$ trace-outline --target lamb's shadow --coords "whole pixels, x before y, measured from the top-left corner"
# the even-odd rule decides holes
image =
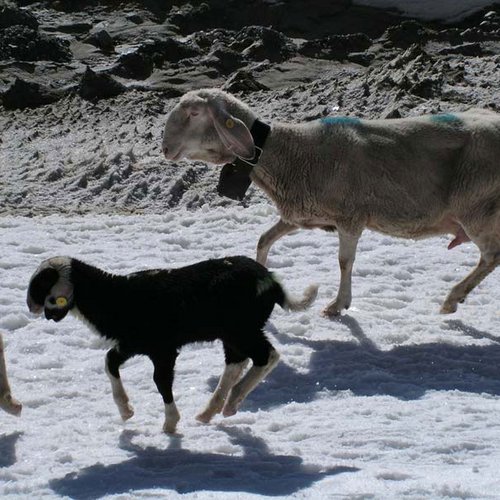
[[[16,450],[16,446],[18,439],[22,436],[23,432],[16,432],[9,434],[0,436],[0,468],[9,467],[17,462]]]
[[[269,324],[270,331],[282,344],[303,345],[313,349],[307,373],[300,373],[282,362],[247,398],[240,409],[250,411],[270,408],[291,402],[308,402],[314,399],[320,391],[350,390],[358,396],[389,395],[404,400],[417,399],[430,390],[457,390],[476,393],[500,394],[500,338],[486,332],[481,332],[458,322],[448,322],[449,328],[461,331],[476,338],[488,338],[497,342],[493,345],[479,346],[460,346],[443,343],[433,343],[395,347],[390,350],[380,350],[364,333],[358,322],[352,317],[346,315],[336,320],[349,328],[356,341],[344,341],[314,340],[291,336],[278,332]],[[211,378],[209,382],[211,388],[215,387],[217,378]]]
[[[243,456],[236,456],[208,453],[199,453],[181,449],[179,438],[171,439],[171,445],[164,450],[151,447],[143,448],[132,443],[135,431],[123,431],[120,440],[120,447],[125,450],[134,454],[133,458],[117,464],[107,465],[97,464],[59,479],[50,481],[50,486],[57,494],[77,499],[92,499],[106,495],[128,493],[135,490],[157,488],[173,490],[179,493],[187,493],[201,490],[233,492],[244,492],[272,496],[286,496],[305,488],[324,478],[345,472],[356,472],[356,468],[339,466],[326,469],[305,465],[299,457],[272,454],[263,440],[241,429],[220,426],[219,428],[228,434],[232,444],[243,447]]]

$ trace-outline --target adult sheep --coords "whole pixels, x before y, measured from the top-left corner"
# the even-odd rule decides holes
[[[259,120],[256,113],[232,95],[217,89],[205,89],[186,93],[167,116],[162,146],[166,159],[174,161],[185,158],[219,164],[244,160],[253,165],[249,178],[275,202],[281,217],[280,221],[261,236],[257,248],[257,261],[265,264],[270,247],[281,237],[299,228],[319,228],[338,231],[339,241],[340,286],[337,296],[323,311],[327,316],[337,315],[351,304],[351,275],[358,240],[365,228],[394,236],[417,239],[444,234],[454,235],[450,248],[465,241],[474,241],[481,253],[479,263],[468,276],[452,288],[441,308],[442,314],[455,312],[459,303],[499,264],[500,255],[500,115],[491,111],[481,110],[388,120],[367,120],[343,117],[329,117],[303,124],[273,123],[270,127]]]

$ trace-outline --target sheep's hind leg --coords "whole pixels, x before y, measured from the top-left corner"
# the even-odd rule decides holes
[[[223,411],[224,418],[234,415],[237,411],[240,405],[248,395],[275,367],[279,360],[279,354],[265,338],[260,345],[260,352],[254,356],[250,356],[254,364],[243,377],[231,390],[224,406]],[[265,351],[265,357],[263,354]]]
[[[256,261],[265,266],[267,261],[268,254],[271,247],[278,239],[298,229],[296,226],[284,222],[281,219],[267,231],[261,235],[258,242],[257,249]]]
[[[470,235],[471,240],[477,245],[481,253],[479,262],[473,271],[459,283],[453,287],[442,305],[440,312],[443,314],[448,314],[456,311],[459,303],[463,302],[469,293],[491,273],[500,263],[500,239],[498,236],[498,226],[495,228],[488,227],[477,233],[472,229],[466,227],[467,234]]]
[[[233,386],[237,383],[248,363],[248,358],[242,360],[240,356],[229,347],[224,344],[226,366],[217,386],[205,409],[195,418],[202,423],[209,423],[212,418],[217,414],[221,412],[229,392]]]
[[[106,355],[105,370],[110,380],[112,389],[113,398],[119,410],[122,419],[125,421],[129,419],[134,415],[134,411],[131,405],[130,405],[128,396],[125,390],[120,377],[119,368],[130,356],[122,354],[117,348],[111,348]]]
[[[0,334],[0,408],[9,413],[16,416],[20,414],[22,410],[22,404],[12,397],[10,387],[8,382],[6,366],[4,355],[3,341]]]
[[[448,314],[456,312],[459,303],[463,302],[469,293],[495,269],[500,264],[500,251],[496,255],[484,255],[482,254],[479,262],[475,269],[465,278],[459,283],[453,287],[444,302],[440,310],[441,314]]]

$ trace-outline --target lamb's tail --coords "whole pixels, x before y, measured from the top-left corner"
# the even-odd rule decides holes
[[[287,310],[294,311],[302,311],[310,307],[315,300],[317,296],[319,287],[317,284],[312,284],[306,288],[301,299],[297,299],[289,297],[286,292],[284,292],[285,298],[282,307]]]

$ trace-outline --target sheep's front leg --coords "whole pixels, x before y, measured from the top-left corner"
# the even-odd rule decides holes
[[[262,265],[266,265],[268,254],[271,247],[276,241],[287,234],[297,230],[296,226],[286,223],[281,219],[260,237],[258,243],[256,261]]]
[[[122,353],[116,348],[111,348],[106,355],[105,370],[111,382],[113,398],[119,410],[122,419],[125,421],[129,419],[134,415],[134,411],[132,407],[129,403],[129,399],[124,388],[120,377],[119,368],[130,356]]]
[[[174,376],[174,369],[177,352],[174,352],[169,355],[152,359],[154,366],[154,381],[163,399],[165,406],[165,420],[163,428],[164,432],[171,434],[175,433],[177,423],[180,419],[180,415],[175,404],[173,397],[172,388]]]
[[[6,366],[4,355],[3,339],[0,334],[0,408],[9,413],[13,415],[19,415],[22,409],[22,405],[17,400],[13,398],[11,394],[11,390],[8,382]]]
[[[341,277],[339,290],[336,299],[327,306],[323,311],[323,315],[329,317],[339,315],[343,309],[348,309],[351,303],[352,296],[351,289],[352,268],[354,263],[357,245],[361,233],[357,234],[347,233],[339,228],[339,257],[338,255]]]

